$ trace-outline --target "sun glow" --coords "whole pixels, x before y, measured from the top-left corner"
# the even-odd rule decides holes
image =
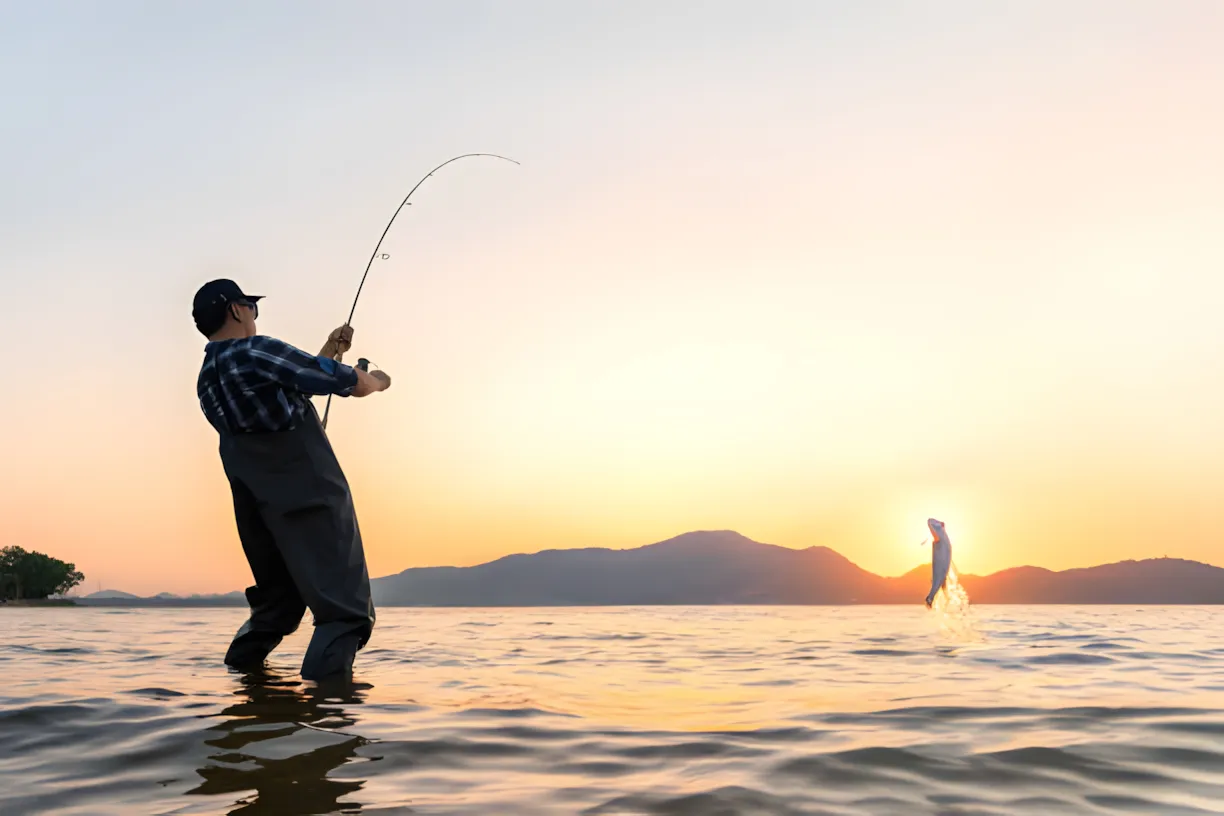
[[[972,559],[972,513],[967,511],[967,504],[957,499],[953,494],[932,494],[907,502],[898,517],[897,528],[897,537],[908,561],[913,559],[916,545],[922,545],[920,558],[930,559],[931,536],[927,523],[928,519],[934,518],[944,523],[953,548],[953,562],[959,564]]]

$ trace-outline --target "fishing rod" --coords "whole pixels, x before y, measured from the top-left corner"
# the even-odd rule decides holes
[[[447,165],[458,160],[471,157],[491,157],[520,165],[520,162],[501,155],[488,153],[469,153],[454,157],[437,166],[423,177],[417,183],[407,194],[389,221],[378,241],[365,269],[358,287],[348,318],[344,324],[346,328],[350,326],[361,294],[373,261],[378,258],[381,245],[398,215],[409,204],[409,200],[418,188],[438,171]],[[321,426],[326,430],[332,397],[329,393]],[[362,358],[357,365],[364,370],[368,370],[369,362]],[[338,362],[342,360],[343,352],[338,352],[334,359]],[[383,259],[390,258],[385,253]]]

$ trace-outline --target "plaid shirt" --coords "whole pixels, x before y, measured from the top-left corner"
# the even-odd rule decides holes
[[[197,383],[197,392],[201,408],[209,422],[221,433],[249,433],[282,431],[292,428],[307,410],[311,410],[309,395],[333,394],[344,397],[350,396],[357,383],[357,374],[352,368],[325,357],[317,357],[271,337],[254,337],[210,342],[205,346],[205,357]]]

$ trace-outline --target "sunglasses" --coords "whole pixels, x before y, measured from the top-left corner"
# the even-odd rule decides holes
[[[259,313],[259,308],[257,303],[245,300],[235,300],[232,302],[236,305],[248,308],[252,310],[254,319],[258,319]]]

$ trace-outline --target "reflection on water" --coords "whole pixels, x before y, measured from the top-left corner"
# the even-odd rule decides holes
[[[219,660],[244,610],[0,609],[0,814],[43,814],[450,814],[512,816],[732,816],[883,815],[996,816],[1135,813],[1181,816],[1224,813],[1224,646],[1217,644],[1224,608],[958,607],[955,588],[941,608],[912,607],[383,610],[373,642],[358,660],[357,685],[319,688],[296,677],[309,630],[289,638],[264,674],[228,671]]]
[[[205,742],[219,751],[209,756],[209,763],[196,771],[203,781],[186,795],[239,794],[236,807],[228,812],[245,816],[280,816],[356,812],[361,806],[339,802],[362,788],[362,782],[327,778],[330,773],[356,757],[356,750],[369,742],[359,735],[344,732],[358,722],[350,709],[362,703],[362,686],[347,683],[321,688],[267,672],[243,674],[236,695],[238,701],[222,709]],[[321,735],[322,744],[311,745],[310,733]]]

